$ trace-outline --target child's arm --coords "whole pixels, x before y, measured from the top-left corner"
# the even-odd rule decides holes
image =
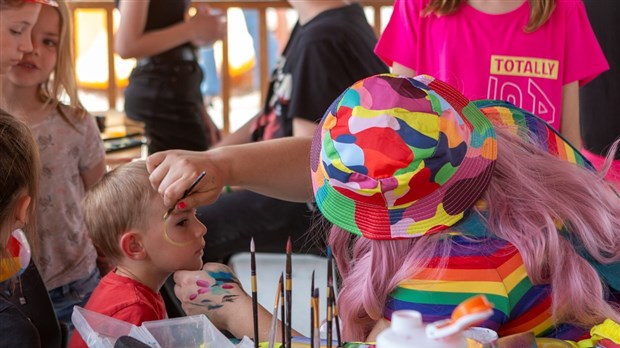
[[[85,190],[87,191],[96,183],[102,178],[106,171],[106,167],[105,160],[102,160],[91,168],[87,170],[80,173],[84,186]]]
[[[252,142],[252,133],[256,125],[257,119],[262,116],[262,112],[254,116],[241,127],[234,132],[229,134],[216,144],[214,147],[219,147],[233,145],[246,144]]]
[[[562,98],[561,129],[561,133],[576,149],[581,149],[582,143],[580,128],[579,101],[579,88],[578,81],[573,82],[563,86],[562,91]]]
[[[225,265],[216,263],[206,263],[201,271],[177,271],[174,275],[176,296],[181,300],[184,310],[188,315],[205,314],[218,329],[228,331],[239,339],[244,336],[253,337],[252,299],[242,288],[240,283],[230,268]],[[267,341],[271,323],[272,315],[259,304],[258,309],[259,341]],[[281,333],[277,332],[277,337],[281,337]],[[300,334],[293,331],[294,336]],[[280,328],[279,322],[276,329]]]
[[[397,75],[410,77],[414,77],[417,75],[415,70],[412,69],[400,64],[396,62],[394,62],[392,66],[392,72]]]

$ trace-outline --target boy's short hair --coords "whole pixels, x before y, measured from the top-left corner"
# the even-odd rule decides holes
[[[123,256],[119,244],[119,238],[122,234],[131,229],[141,229],[147,226],[148,210],[152,204],[152,199],[158,195],[149,183],[149,174],[147,170],[145,161],[141,160],[123,165],[106,174],[95,186],[88,191],[84,200],[84,215],[90,238],[97,249],[116,264]]]

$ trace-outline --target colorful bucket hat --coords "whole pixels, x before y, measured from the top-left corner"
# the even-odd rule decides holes
[[[24,2],[35,3],[39,3],[45,5],[56,7],[58,7],[58,5],[57,1],[51,0],[24,0]]]
[[[384,74],[366,78],[349,87],[331,106],[324,116],[313,140],[311,159],[312,182],[317,205],[325,217],[334,224],[350,232],[371,239],[384,240],[416,237],[443,230],[457,223],[479,198],[491,179],[497,153],[496,135],[492,123],[478,108],[450,85],[426,75],[410,78]]]

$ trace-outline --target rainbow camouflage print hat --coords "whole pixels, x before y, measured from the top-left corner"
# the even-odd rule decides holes
[[[312,181],[317,205],[325,217],[334,224],[350,232],[370,239],[383,240],[418,237],[443,230],[457,223],[479,198],[491,179],[497,153],[496,135],[493,125],[477,107],[450,85],[426,75],[408,78],[383,73],[357,82],[341,94],[332,104],[320,123],[312,143],[311,160]]]

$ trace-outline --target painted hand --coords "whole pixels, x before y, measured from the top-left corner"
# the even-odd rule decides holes
[[[220,329],[228,330],[234,317],[238,318],[241,313],[246,313],[250,318],[252,314],[251,299],[244,291],[239,281],[230,268],[225,265],[217,263],[206,263],[201,271],[179,271],[174,274],[175,286],[175,293],[182,303],[184,309],[188,315],[205,314],[214,325]]]

